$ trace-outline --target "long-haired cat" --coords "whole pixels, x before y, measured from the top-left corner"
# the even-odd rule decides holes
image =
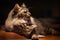
[[[23,4],[20,6],[17,4],[16,4],[13,9],[12,9],[8,15],[8,16],[5,22],[5,26],[6,30],[10,32],[14,32],[18,34],[22,35],[28,38],[37,38],[41,36],[42,37],[46,37],[44,36],[43,35],[45,35],[48,33],[50,33],[54,34],[56,32],[51,28],[43,26],[41,22],[37,19],[33,17],[32,16],[25,4]],[[41,34],[42,34],[42,35],[41,35]]]

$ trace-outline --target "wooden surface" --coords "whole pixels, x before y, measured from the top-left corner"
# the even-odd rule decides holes
[[[10,32],[0,31],[0,40],[28,40],[26,38],[15,33]],[[54,35],[49,35],[43,38],[39,38],[38,40],[60,40],[60,36],[59,35],[57,36],[58,35],[52,36]]]
[[[26,40],[26,38],[15,33],[11,32],[0,31],[0,40]]]
[[[56,36],[51,35],[49,36],[47,36],[43,38],[39,38],[39,40],[60,40],[60,36],[54,35]]]

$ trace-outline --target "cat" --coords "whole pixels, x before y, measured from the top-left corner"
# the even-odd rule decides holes
[[[50,32],[52,34],[56,33],[55,32],[55,30],[51,28],[43,26],[42,23],[43,22],[41,22],[37,19],[33,17],[24,3],[20,6],[18,5],[20,4],[15,4],[14,8],[12,9],[8,15],[8,16],[5,22],[5,30],[9,32],[14,32],[21,35],[26,37],[27,38],[32,38],[32,39],[40,37],[46,37],[44,35],[48,34]]]

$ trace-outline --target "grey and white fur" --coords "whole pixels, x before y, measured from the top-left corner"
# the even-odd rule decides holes
[[[12,9],[8,15],[8,16],[5,22],[5,28],[10,32],[14,32],[22,35],[28,38],[30,37],[31,38],[36,38],[40,35],[42,34],[42,36],[47,34],[49,31],[52,35],[53,34],[57,32],[53,29],[49,27],[45,26],[43,26],[42,22],[41,22],[37,19],[33,17],[32,16],[25,4],[23,4],[20,6],[17,4],[16,4],[13,9]],[[32,36],[29,36],[30,35]]]

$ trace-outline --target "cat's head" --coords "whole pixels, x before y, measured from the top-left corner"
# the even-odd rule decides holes
[[[20,7],[17,3],[13,9],[14,14],[13,15],[12,17],[16,17],[20,18],[24,16],[25,16],[29,17],[31,14],[25,4],[23,3]]]

